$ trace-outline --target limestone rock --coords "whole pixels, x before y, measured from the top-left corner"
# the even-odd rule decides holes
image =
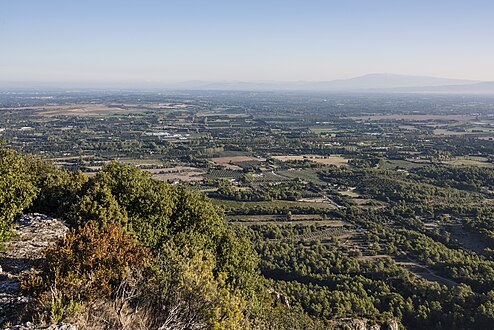
[[[0,326],[7,321],[16,321],[19,315],[31,298],[20,292],[20,279],[31,272],[36,262],[41,256],[41,251],[45,248],[59,239],[64,237],[69,228],[61,220],[52,218],[42,214],[38,214],[34,213],[21,216],[18,221],[15,231],[15,235],[11,241],[5,243],[5,251],[0,253]],[[13,329],[28,329],[23,325]]]
[[[386,330],[399,330],[399,325],[397,321],[393,319],[389,319],[387,322],[387,326]]]
[[[378,324],[372,321],[367,319],[345,318],[337,319],[332,320],[332,326],[338,329],[361,330],[399,330],[399,325],[397,321],[393,319],[387,320],[384,325]]]
[[[51,325],[47,327],[35,327],[32,323],[28,322],[22,325],[18,325],[6,328],[4,329],[7,330],[77,330],[77,327],[71,324],[61,322],[55,325]]]

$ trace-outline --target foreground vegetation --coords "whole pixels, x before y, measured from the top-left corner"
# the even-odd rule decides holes
[[[68,320],[87,328],[155,329],[160,327],[179,328],[210,328],[225,329],[274,326],[280,322],[293,323],[283,318],[293,318],[299,324],[301,319],[308,324],[316,322],[299,310],[292,310],[287,314],[276,310],[286,308],[269,294],[258,270],[258,257],[248,239],[243,235],[229,228],[223,220],[222,211],[199,193],[151,179],[148,174],[134,167],[112,162],[90,180],[79,172],[67,172],[34,157],[20,155],[11,150],[2,149],[2,180],[7,183],[1,191],[3,240],[10,238],[15,216],[24,211],[38,211],[63,217],[72,228],[65,239],[46,249],[36,271],[23,279],[22,289],[36,297],[20,320],[35,317],[34,321],[40,323],[55,323],[62,320]],[[272,314],[278,314],[280,319],[273,319]]]

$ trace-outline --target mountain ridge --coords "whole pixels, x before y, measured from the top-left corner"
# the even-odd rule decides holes
[[[148,89],[183,90],[242,91],[304,91],[327,92],[427,92],[450,93],[483,93],[494,94],[494,81],[485,81],[445,78],[429,76],[411,75],[384,73],[372,73],[346,79],[341,79],[317,81],[285,81],[263,80],[251,81],[231,80],[215,81],[195,80],[176,82],[166,82],[102,83],[46,82],[0,82],[0,89],[6,90],[19,88],[24,89],[62,88],[131,89],[143,90]]]

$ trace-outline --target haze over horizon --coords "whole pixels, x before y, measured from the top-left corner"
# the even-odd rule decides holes
[[[105,84],[153,84],[199,80],[205,81],[326,81],[351,78],[372,73],[387,73],[484,81],[494,81],[494,67],[492,63],[494,22],[491,18],[494,6],[491,1],[417,1],[406,3],[386,0],[314,1],[252,1],[241,3],[222,0],[205,1],[138,1],[122,0],[70,2],[60,0],[36,1],[31,0],[17,1],[0,0],[0,40],[3,49],[0,53],[0,82],[23,82]]]

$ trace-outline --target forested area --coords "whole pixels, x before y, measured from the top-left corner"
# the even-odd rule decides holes
[[[261,229],[263,235],[259,235],[259,228],[253,228],[256,245],[261,258],[261,270],[266,277],[271,278],[275,287],[288,294],[291,299],[313,315],[327,318],[357,315],[383,321],[390,317],[398,318],[408,327],[420,329],[427,328],[488,328],[493,321],[494,294],[492,280],[494,276],[494,263],[460,250],[451,250],[427,237],[412,231],[403,230],[393,231],[377,227],[369,233],[369,240],[373,241],[376,252],[384,250],[392,257],[386,256],[362,258],[360,254],[344,253],[338,245],[329,246],[320,242],[284,240],[269,242],[262,237],[273,237],[269,230]],[[397,264],[397,260],[409,261],[411,258],[430,266],[438,274],[458,281],[457,283],[437,284],[415,276]],[[285,237],[290,235],[286,233],[279,236]]]

